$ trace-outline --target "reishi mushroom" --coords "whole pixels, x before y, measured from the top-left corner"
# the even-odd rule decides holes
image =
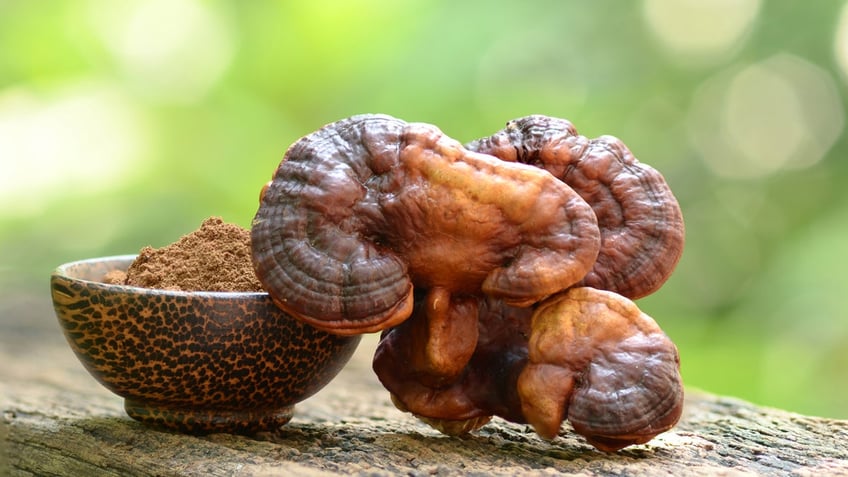
[[[422,318],[419,306],[412,318],[399,326],[384,332],[374,358],[374,369],[399,409],[410,412],[440,431],[453,435],[470,433],[496,415],[513,422],[530,423],[541,437],[551,439],[557,435],[563,420],[569,420],[575,431],[600,450],[613,451],[634,444],[646,442],[675,425],[682,411],[683,393],[677,349],[651,318],[640,311],[633,302],[621,295],[588,287],[574,287],[531,308],[512,307],[497,299],[481,298],[478,345],[467,365],[453,382],[432,385],[415,366],[413,357],[421,343],[411,331]]]
[[[436,290],[445,301],[455,294],[487,294],[517,305],[530,305],[581,280],[595,262],[601,238],[594,212],[570,187],[538,168],[472,152],[431,125],[405,122],[386,115],[360,115],[333,123],[299,140],[290,148],[263,193],[251,230],[254,265],[258,278],[279,307],[319,329],[344,335],[378,331],[402,322],[412,312],[414,288]]]
[[[629,445],[647,442],[658,434],[671,428],[682,414],[683,390],[679,369],[679,357],[677,349],[652,318],[641,312],[633,302],[621,295],[588,287],[575,287],[563,294],[540,305],[533,314],[528,346],[529,352],[528,361],[518,378],[517,387],[523,415],[541,436],[551,439],[555,436],[563,419],[567,417],[576,432],[597,448],[611,452]]]
[[[277,306],[317,328],[346,336],[383,330],[372,366],[397,406],[449,435],[471,433],[495,416],[532,425],[540,436],[553,439],[565,419],[596,448],[609,451],[644,442],[673,426],[681,414],[683,393],[677,349],[660,328],[631,301],[656,291],[672,272],[682,254],[684,231],[680,207],[660,173],[636,160],[624,144],[609,135],[590,140],[578,135],[569,121],[536,115],[510,121],[504,130],[463,146],[431,125],[405,122],[386,115],[359,115],[332,123],[300,139],[288,150],[270,182],[263,189],[251,232],[254,269]]]
[[[532,115],[509,121],[504,129],[491,136],[473,141],[467,145],[469,149],[493,155],[503,160],[533,165],[546,170],[567,184],[592,206],[600,226],[602,243],[595,266],[582,281],[582,285],[613,291],[632,299],[637,299],[655,292],[672,273],[682,255],[685,233],[682,215],[677,201],[662,175],[653,168],[638,161],[622,141],[608,134],[592,140],[578,134],[572,123],[566,120],[539,115]]]

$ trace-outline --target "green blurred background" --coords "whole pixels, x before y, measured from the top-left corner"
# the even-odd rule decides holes
[[[638,302],[679,345],[686,385],[803,413],[848,418],[848,245],[848,173],[845,110],[848,87],[848,6],[842,1],[679,0],[609,1],[365,1],[241,2],[233,0],[63,1],[0,0],[0,326],[7,342],[29,343],[20,352],[36,352],[43,335],[60,335],[50,305],[46,279],[54,265],[88,257],[135,252],[144,245],[163,246],[194,229],[211,214],[248,227],[256,208],[259,190],[293,141],[329,122],[358,113],[383,112],[411,121],[431,122],[462,142],[495,132],[509,119],[534,112],[569,118],[586,137],[610,134],[622,138],[640,159],[663,172],[682,205],[687,226],[687,247],[676,273],[660,292]]]

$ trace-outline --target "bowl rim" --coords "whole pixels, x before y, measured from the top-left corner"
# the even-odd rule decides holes
[[[51,273],[51,278],[59,278],[91,286],[105,287],[113,290],[139,294],[160,294],[176,296],[213,297],[241,297],[245,298],[254,297],[269,297],[268,291],[256,292],[236,292],[199,290],[195,291],[173,290],[150,288],[127,285],[106,283],[102,281],[83,279],[69,274],[67,270],[71,267],[91,263],[114,261],[132,261],[139,255],[135,254],[123,254],[82,259],[64,263],[55,267]]]

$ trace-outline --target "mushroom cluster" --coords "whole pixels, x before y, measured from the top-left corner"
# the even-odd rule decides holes
[[[608,452],[646,441],[675,425],[681,413],[683,396],[677,349],[655,322],[631,301],[656,291],[671,274],[682,252],[685,231],[679,205],[661,174],[636,160],[622,142],[608,135],[592,140],[579,135],[569,121],[536,115],[510,121],[502,131],[463,146],[432,125],[405,122],[386,115],[359,115],[330,124],[298,140],[286,153],[272,180],[264,187],[251,231],[254,266],[258,277],[278,307],[321,330],[346,335],[383,331],[372,366],[396,405],[450,436],[464,434],[479,428],[494,416],[531,425],[543,438],[554,438],[565,419],[595,447]]]

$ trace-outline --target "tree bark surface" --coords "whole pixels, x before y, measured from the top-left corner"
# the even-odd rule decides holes
[[[737,475],[848,475],[848,421],[809,417],[689,389],[683,418],[675,428],[647,443],[610,454],[596,451],[565,425],[557,438],[548,442],[535,435],[530,428],[496,419],[468,439],[446,437],[392,406],[386,393],[369,368],[375,343],[373,337],[365,340],[351,362],[327,388],[297,406],[294,420],[277,431],[249,437],[225,434],[190,436],[147,427],[127,418],[120,398],[107,391],[88,375],[58,333],[35,344],[9,338],[0,340],[0,412],[0,475],[25,476],[80,475],[135,476],[394,475],[578,475],[582,476]]]

